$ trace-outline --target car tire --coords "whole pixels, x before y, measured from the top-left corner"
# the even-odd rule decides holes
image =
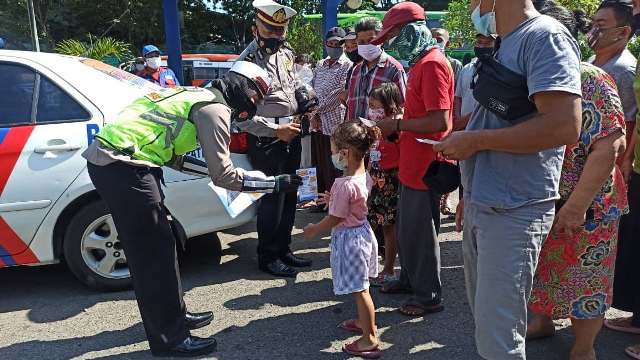
[[[65,233],[63,247],[64,257],[71,272],[84,284],[94,289],[110,291],[124,290],[131,287],[131,280],[128,268],[126,264],[126,257],[120,243],[117,238],[117,233],[110,214],[104,202],[96,201],[86,205],[78,210],[69,223]]]

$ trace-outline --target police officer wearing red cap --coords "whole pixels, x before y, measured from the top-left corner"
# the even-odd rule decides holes
[[[249,154],[255,168],[269,175],[292,174],[299,168],[301,160],[301,150],[300,127],[295,116],[312,109],[315,98],[309,95],[309,90],[297,78],[294,69],[294,53],[285,43],[289,19],[297,13],[294,9],[271,0],[254,0],[253,5],[256,10],[255,24],[252,29],[255,38],[239,57],[239,59],[253,62],[268,72],[272,79],[271,91],[265,96],[264,103],[258,106],[257,115],[253,121],[243,123],[239,128],[257,136],[251,137]],[[297,276],[297,271],[294,267],[311,267],[311,261],[294,255],[290,248],[292,230],[295,218],[297,199],[296,194],[269,194],[262,198],[258,207],[257,228],[259,241],[258,252],[259,269],[275,276],[292,277]]]

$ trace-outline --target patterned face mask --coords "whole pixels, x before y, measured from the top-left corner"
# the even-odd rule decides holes
[[[390,53],[398,55],[397,60],[405,60],[412,64],[428,51],[437,46],[436,42],[432,37],[431,33],[425,21],[415,21],[404,26],[397,37],[387,47]]]

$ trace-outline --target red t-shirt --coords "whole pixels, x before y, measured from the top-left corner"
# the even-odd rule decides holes
[[[426,116],[428,112],[440,110],[449,110],[449,130],[453,125],[454,83],[453,71],[449,62],[438,49],[434,48],[410,69],[405,100],[404,121],[409,121]],[[439,141],[451,132],[449,131],[427,134],[421,134],[404,131],[400,136],[399,179],[403,185],[416,190],[427,190],[427,187],[423,184],[422,179],[432,161],[436,160],[436,154],[433,150],[432,145],[420,143],[415,139],[427,138]]]

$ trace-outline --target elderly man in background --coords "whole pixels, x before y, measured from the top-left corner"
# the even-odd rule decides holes
[[[312,84],[317,94],[319,102],[318,107],[318,115],[320,123],[316,125],[316,130],[312,135],[312,161],[318,171],[318,192],[323,193],[330,190],[335,178],[340,175],[331,160],[331,137],[336,127],[344,121],[345,113],[345,108],[341,103],[339,98],[343,90],[352,63],[344,53],[344,43],[345,31],[337,26],[327,32],[325,39],[325,48],[328,56],[317,64]]]

